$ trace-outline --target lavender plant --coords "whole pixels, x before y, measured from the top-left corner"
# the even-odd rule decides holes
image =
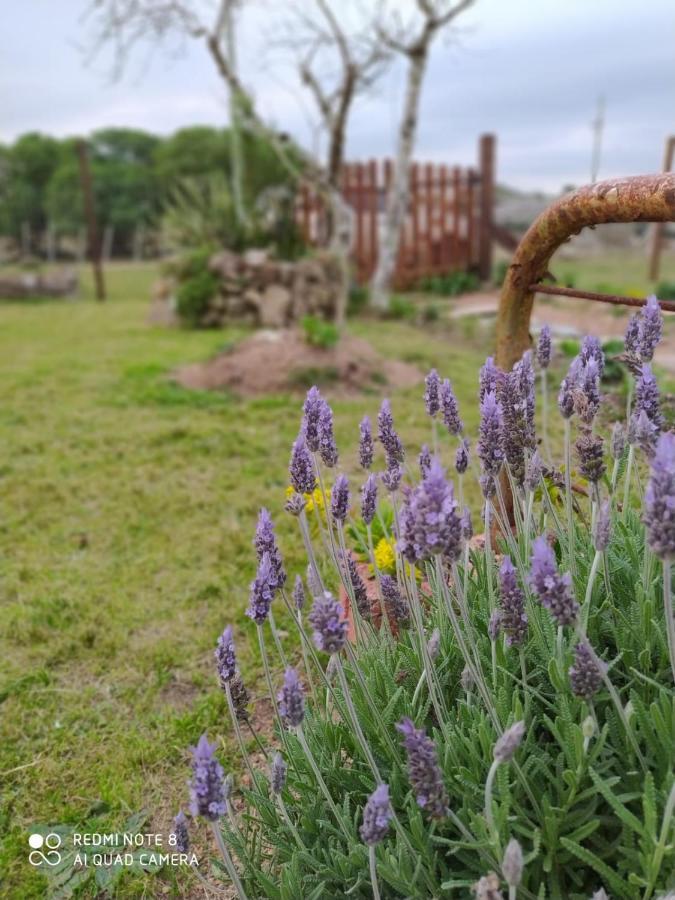
[[[419,413],[431,417],[431,439],[412,472],[387,400],[376,417],[386,465],[378,498],[378,476],[369,473],[354,506],[333,435],[333,412],[315,388],[308,393],[291,459],[287,526],[299,530],[308,558],[309,599],[298,575],[290,600],[285,594],[286,575],[270,515],[262,511],[255,542],[259,568],[250,593],[249,615],[257,626],[268,685],[277,713],[274,733],[267,735],[264,768],[245,758],[251,777],[239,788],[241,813],[232,817],[214,747],[204,736],[195,751],[191,810],[211,823],[225,870],[239,896],[278,898],[388,898],[475,897],[568,900],[605,896],[623,900],[651,900],[675,888],[675,619],[671,589],[671,562],[675,556],[675,436],[666,430],[650,361],[660,334],[660,311],[653,300],[634,326],[634,353],[639,359],[635,417],[614,427],[606,442],[599,382],[604,362],[598,341],[587,339],[559,389],[559,408],[565,423],[564,465],[543,465],[535,428],[534,374],[529,353],[507,374],[488,359],[479,376],[481,423],[476,446],[484,504],[485,544],[468,547],[474,529],[447,473],[469,477],[468,444],[449,382],[432,369]],[[246,754],[234,696],[239,674],[231,625],[217,642],[216,667],[242,754]],[[264,635],[274,607],[297,638],[266,651]],[[361,467],[369,471],[376,455],[369,419],[364,418],[354,442]],[[632,443],[633,469],[647,485],[643,499],[630,487],[631,469],[624,465],[625,433],[650,436]],[[387,574],[380,570],[371,527],[383,525],[393,561]],[[326,499],[323,515],[310,527],[303,499],[318,486]],[[550,331],[542,329],[537,362],[545,373],[551,358]],[[574,445],[585,480],[572,498],[570,459]],[[286,666],[284,659],[298,654],[299,641],[304,669]],[[614,461],[611,478],[606,475],[605,447]],[[435,432],[440,417],[451,436]]]

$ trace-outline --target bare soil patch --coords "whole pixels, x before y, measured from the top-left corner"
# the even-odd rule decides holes
[[[181,368],[174,375],[175,381],[184,388],[199,390],[228,390],[245,397],[296,390],[303,391],[314,383],[333,384],[343,393],[352,394],[383,387],[406,388],[419,384],[423,375],[415,366],[401,361],[384,359],[365,339],[344,335],[336,347],[326,349],[309,345],[298,330],[286,329],[277,331],[261,331],[246,339],[231,349],[204,363],[198,363]]]

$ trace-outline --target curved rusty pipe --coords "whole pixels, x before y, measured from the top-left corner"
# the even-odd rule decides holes
[[[550,259],[559,247],[584,228],[606,223],[653,222],[675,222],[675,174],[667,173],[608,180],[581,188],[561,198],[545,210],[535,221],[519,243],[503,284],[496,326],[496,362],[501,369],[509,369],[531,345],[529,327],[534,294],[530,286],[542,280],[548,269]]]

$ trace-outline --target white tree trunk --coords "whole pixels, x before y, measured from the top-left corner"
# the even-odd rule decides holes
[[[350,280],[350,264],[353,228],[353,214],[351,209],[344,199],[339,189],[331,190],[330,199],[332,226],[330,249],[337,260],[340,272],[340,282],[338,286],[338,296],[335,309],[335,324],[341,328],[344,324],[346,317]]]
[[[387,198],[385,216],[380,239],[377,265],[371,284],[370,303],[373,308],[384,311],[388,308],[390,284],[395,270],[400,234],[408,207],[410,180],[410,169],[415,145],[421,89],[428,59],[428,44],[423,51],[409,57],[408,75],[403,113],[399,135],[392,184]]]
[[[244,161],[242,149],[241,120],[240,110],[241,96],[235,87],[230,86],[229,91],[231,176],[231,184],[233,203],[236,221],[241,226],[246,226],[248,219],[247,211],[245,206],[243,186],[244,178]],[[235,6],[234,0],[224,0],[222,16],[222,31],[225,42],[225,50],[232,72],[237,76]]]

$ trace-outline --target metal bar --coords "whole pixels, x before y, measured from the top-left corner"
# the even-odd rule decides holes
[[[633,307],[643,307],[646,303],[645,299],[586,291],[538,283],[529,285],[528,290],[533,292],[589,300]],[[662,310],[675,312],[675,301],[658,301]]]

